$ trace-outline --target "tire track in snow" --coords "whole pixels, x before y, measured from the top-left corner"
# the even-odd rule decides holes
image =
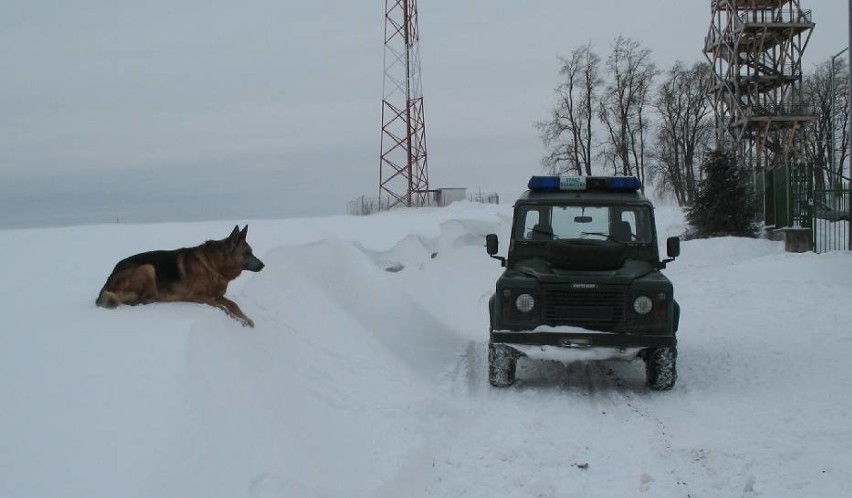
[[[637,369],[610,362],[590,362],[565,365],[553,362],[519,362],[517,384],[504,390],[488,386],[484,342],[468,344],[450,388],[462,409],[454,430],[433,442],[434,454],[423,496],[462,496],[469,497],[504,496],[608,496],[680,491],[679,496],[686,496],[677,476],[679,471],[666,456],[671,446],[664,423],[636,401],[636,393],[645,389],[642,382],[634,379]],[[624,442],[624,453],[612,453],[613,440]],[[661,467],[665,475],[673,475],[671,483],[659,477]]]
[[[672,446],[668,429],[663,421],[642,401],[657,395],[665,396],[669,394],[650,392],[644,385],[644,368],[638,367],[644,364],[638,359],[632,362],[610,361],[595,361],[570,364],[567,368],[568,372],[575,372],[574,382],[579,395],[587,398],[590,404],[600,410],[602,417],[611,418],[618,425],[599,423],[594,425],[595,435],[589,440],[604,439],[614,430],[625,431],[622,436],[625,440],[635,438],[641,449],[647,450],[642,461],[643,465],[637,477],[638,493],[653,496],[660,486],[669,486],[668,493],[672,490],[673,484],[681,488],[687,484],[680,477],[680,469],[669,456]],[[671,482],[663,482],[661,476],[671,476]],[[688,491],[680,489],[688,494],[679,496],[691,496]]]

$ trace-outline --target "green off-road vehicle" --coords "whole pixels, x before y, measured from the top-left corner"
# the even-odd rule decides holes
[[[680,254],[680,240],[676,237],[667,238],[668,259],[660,261],[652,203],[640,193],[640,181],[634,177],[597,177],[533,176],[528,189],[516,202],[507,258],[498,257],[498,239],[494,233],[486,236],[488,254],[501,262],[506,269],[496,283],[496,291],[490,302],[489,381],[493,386],[504,387],[514,384],[517,358],[522,357],[568,361],[581,359],[642,358],[646,366],[646,385],[655,390],[670,390],[676,382],[677,332],[680,310],[674,298],[672,283],[659,271]]]

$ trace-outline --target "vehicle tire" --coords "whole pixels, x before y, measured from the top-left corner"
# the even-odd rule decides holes
[[[497,344],[489,343],[488,357],[489,377],[490,384],[495,387],[507,387],[512,385],[515,380],[517,357],[517,353],[511,348],[502,344]]]
[[[653,390],[669,390],[673,388],[677,377],[676,366],[677,350],[675,346],[665,347],[652,348],[645,351],[644,358],[646,369],[646,385]]]
[[[546,254],[546,260],[558,268],[591,271],[608,270],[620,268],[624,264],[625,256],[625,247],[621,244],[609,241],[597,240],[565,240],[548,243],[545,250]]]

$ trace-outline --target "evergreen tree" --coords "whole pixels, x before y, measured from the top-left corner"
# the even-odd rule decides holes
[[[721,151],[711,151],[705,156],[702,166],[704,178],[699,184],[699,188],[693,203],[687,210],[687,219],[695,232],[695,236],[702,238],[727,235],[755,237],[758,229],[755,221],[756,201],[749,172],[739,164],[732,153]]]

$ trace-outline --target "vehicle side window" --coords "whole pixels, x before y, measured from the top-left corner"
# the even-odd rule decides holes
[[[535,210],[530,210],[526,212],[523,226],[524,228],[524,238],[529,240],[534,238],[534,232],[531,230],[538,225],[541,217],[539,211]]]
[[[623,211],[621,214],[621,221],[626,222],[629,224],[632,232],[635,233],[635,227],[637,226],[636,219],[636,213],[632,211]]]
[[[650,209],[642,209],[637,211],[637,222],[638,224],[637,237],[640,242],[647,243],[652,242],[653,238],[654,224],[652,215]]]
[[[631,234],[631,240],[635,242],[646,243],[651,241],[651,235],[649,214],[647,209],[641,208],[623,210],[620,217],[623,222],[630,224]]]
[[[525,226],[530,227],[534,225],[539,223],[540,219],[540,213],[535,210],[529,210],[526,214]]]

